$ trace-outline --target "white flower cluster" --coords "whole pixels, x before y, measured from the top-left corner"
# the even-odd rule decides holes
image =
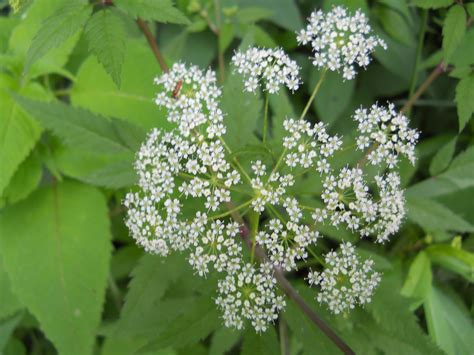
[[[339,252],[332,251],[325,255],[325,262],[327,266],[323,272],[310,272],[308,276],[309,284],[313,286],[319,286],[320,290],[317,296],[317,300],[321,303],[325,303],[331,311],[337,314],[353,309],[357,305],[363,305],[370,302],[375,290],[381,279],[381,275],[373,270],[374,261],[369,259],[362,262],[359,257],[355,252],[354,246],[350,243],[342,243]]]
[[[384,242],[397,231],[405,215],[403,191],[395,169],[400,155],[404,155],[413,163],[415,159],[414,147],[420,133],[408,127],[408,119],[395,111],[393,103],[386,108],[374,105],[368,110],[360,107],[352,117],[358,124],[359,137],[355,141],[359,150],[367,150],[367,159],[380,169],[373,182],[365,181],[362,165],[341,167],[334,155],[342,150],[343,138],[329,133],[323,123],[312,124],[302,119],[286,118],[283,123],[285,134],[282,143],[283,151],[273,167],[269,170],[261,160],[252,161],[250,175],[222,140],[226,130],[219,102],[222,90],[217,86],[215,73],[178,63],[154,81],[161,89],[156,98],[156,104],[167,110],[167,119],[176,126],[169,132],[153,129],[137,154],[135,166],[139,180],[139,189],[127,194],[124,203],[128,210],[126,224],[136,242],[148,252],[164,256],[173,251],[186,252],[190,264],[196,273],[203,277],[213,271],[224,274],[218,283],[217,307],[222,311],[225,325],[241,329],[248,320],[257,331],[264,331],[277,317],[286,302],[277,290],[273,269],[295,271],[321,237],[317,228],[323,223],[348,229],[364,237],[374,236],[377,242]],[[354,65],[366,66],[375,47],[384,43],[372,34],[366,18],[360,11],[350,17],[342,7],[336,7],[326,16],[320,11],[312,13],[308,27],[299,34],[298,41],[304,44],[310,42],[315,52],[314,64],[332,70],[342,69],[344,78],[351,79],[355,76]],[[326,271],[309,273],[309,283],[322,289],[316,298],[336,314],[369,302],[381,277],[373,270],[373,261],[360,261],[350,243],[342,243],[340,252],[331,252],[325,256]],[[299,66],[280,49],[251,48],[244,53],[236,53],[232,60],[238,72],[244,75],[245,90],[255,92],[260,84],[267,93],[277,93],[283,84],[293,91],[300,85]],[[251,236],[268,257],[259,265],[248,262],[239,235],[245,228],[229,218],[241,208],[250,209],[259,215],[260,228]],[[323,184],[319,201],[311,201],[319,206],[303,205],[293,192],[297,178],[312,171]],[[233,210],[231,201],[236,196],[251,196]],[[244,189],[239,185],[249,182]]]
[[[223,311],[225,324],[242,327],[244,319],[249,319],[258,331],[265,330],[268,322],[273,322],[277,317],[277,313],[284,305],[284,299],[276,294],[275,280],[268,266],[256,269],[244,262],[241,244],[237,238],[241,228],[237,223],[215,218],[210,212],[217,212],[224,203],[230,202],[232,189],[241,181],[241,174],[232,168],[225,155],[225,148],[219,138],[226,131],[222,121],[223,116],[217,101],[221,91],[217,86],[214,73],[210,71],[204,73],[195,67],[188,68],[182,64],[175,64],[170,71],[154,81],[164,89],[157,95],[156,103],[168,110],[168,120],[176,124],[178,128],[169,133],[157,129],[152,130],[138,152],[135,166],[139,179],[139,191],[127,194],[124,203],[128,210],[126,223],[134,239],[148,252],[166,256],[172,251],[188,251],[190,264],[198,275],[205,276],[213,269],[227,275],[219,283],[220,298],[216,301]],[[242,303],[238,306],[232,300],[238,296]]]
[[[345,7],[337,6],[327,13],[320,10],[314,11],[311,15],[307,27],[298,33],[297,40],[300,45],[311,44],[314,54],[313,61],[313,65],[320,68],[326,68],[332,71],[337,71],[342,70],[343,77],[348,80],[352,80],[356,75],[355,63],[360,67],[366,67],[371,61],[370,55],[378,45],[385,49],[386,45],[384,41],[378,37],[372,34],[372,30],[364,13],[359,10],[352,16]]]
[[[371,146],[375,147],[368,155],[368,159],[374,166],[385,162],[391,169],[397,165],[399,155],[402,154],[406,156],[413,165],[415,162],[415,146],[419,137],[419,132],[415,129],[408,128],[408,118],[404,115],[396,111],[393,103],[390,103],[387,108],[375,104],[368,110],[363,108],[357,109],[353,117],[358,124],[358,130],[361,134],[357,139],[357,145],[358,149],[363,150]]]
[[[238,73],[242,74],[245,78],[245,90],[249,92],[255,92],[259,85],[259,80],[264,83],[264,89],[272,94],[276,93],[280,90],[280,86],[284,85],[292,91],[296,91],[299,87],[301,83],[299,76],[299,67],[295,61],[290,59],[288,55],[280,48],[274,49],[264,49],[252,47],[245,52],[238,52],[233,56],[232,61]]]
[[[244,327],[243,319],[248,319],[257,332],[265,331],[269,323],[273,323],[277,319],[279,311],[285,307],[285,301],[282,295],[277,295],[275,291],[276,285],[276,281],[272,274],[272,267],[268,264],[263,263],[258,270],[251,264],[245,264],[238,273],[228,274],[225,279],[218,281],[218,291],[219,295],[216,300],[217,306],[223,311],[225,324],[226,326],[241,329]]]

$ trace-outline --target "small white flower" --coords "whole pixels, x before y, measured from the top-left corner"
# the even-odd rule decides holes
[[[232,61],[238,73],[243,75],[245,79],[245,90],[249,92],[255,92],[261,80],[265,90],[272,94],[279,91],[281,85],[285,85],[290,91],[296,91],[299,87],[301,83],[299,76],[299,66],[285,54],[283,50],[279,48],[275,49],[264,49],[252,47],[245,52],[236,52],[232,59]]]
[[[372,34],[372,30],[368,23],[368,19],[361,10],[357,10],[354,15],[350,14],[344,7],[338,6],[333,8],[330,12],[324,13],[320,10],[314,11],[309,18],[306,29],[302,29],[297,35],[297,41],[301,45],[311,44],[314,54],[313,61],[313,65],[319,68],[326,68],[332,71],[342,71],[343,78],[347,80],[355,79],[356,73],[355,65],[365,68],[370,62],[370,55],[378,45],[385,49],[386,45],[384,41],[378,37]]]

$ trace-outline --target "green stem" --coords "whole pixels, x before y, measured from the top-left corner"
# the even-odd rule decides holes
[[[241,173],[245,176],[249,183],[251,183],[251,179],[250,177],[245,170],[238,161],[236,157],[234,156],[232,160],[236,165],[238,169]],[[232,155],[232,151],[222,137],[219,137],[219,138],[222,143],[224,147],[230,155]]]
[[[322,83],[324,80],[327,70],[328,69],[324,69],[321,74],[321,76],[316,85],[300,117],[300,120],[304,118],[316,96],[320,88]]]
[[[265,144],[267,139],[268,123],[268,112],[269,100],[269,96],[267,92],[265,92],[265,97],[264,112],[264,116],[263,135],[263,143]]]
[[[255,262],[254,261],[256,244],[256,236],[258,232],[260,214],[256,212],[252,211],[249,214],[250,235],[251,241],[252,239],[251,258],[251,263]]]
[[[235,207],[230,210],[227,210],[227,211],[217,215],[211,216],[210,217],[211,221],[212,220],[225,217],[231,215],[236,212],[240,210],[250,204],[253,200],[254,199],[251,199],[247,201],[238,206]]]

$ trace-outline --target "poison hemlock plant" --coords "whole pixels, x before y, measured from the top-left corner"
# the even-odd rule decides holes
[[[154,79],[160,90],[156,97],[156,104],[167,110],[167,119],[177,127],[171,131],[153,130],[138,152],[135,165],[139,180],[139,189],[128,194],[124,202],[128,210],[126,224],[137,243],[150,253],[166,256],[173,252],[183,252],[197,274],[204,277],[214,270],[222,275],[217,286],[218,296],[215,301],[226,326],[242,329],[248,320],[257,332],[265,332],[287,303],[278,288],[277,272],[297,270],[297,263],[306,260],[322,236],[317,229],[324,224],[349,230],[378,243],[386,242],[399,228],[405,214],[403,191],[397,170],[402,156],[415,163],[415,145],[420,133],[408,127],[408,119],[391,104],[358,109],[353,116],[359,135],[353,140],[330,134],[323,123],[312,124],[304,118],[324,78],[323,74],[299,119],[288,116],[282,124],[285,134],[280,144],[282,148],[274,161],[253,160],[247,164],[240,161],[226,143],[226,116],[220,106],[221,91],[212,70],[203,71],[197,67],[178,63],[168,72]],[[307,29],[299,32],[298,41],[302,44],[311,43],[314,53],[313,64],[323,71],[341,71],[346,81],[355,78],[357,66],[368,66],[370,55],[378,46],[385,47],[384,42],[373,34],[364,14],[359,11],[352,15],[342,7],[336,7],[327,13],[316,11],[311,15]],[[373,270],[373,260],[362,260],[350,242],[342,242],[340,252],[331,251],[322,258],[316,255],[324,272],[309,272],[309,284],[319,288],[317,299],[335,313],[343,313],[359,305],[369,304],[382,275]],[[233,58],[236,74],[243,74],[245,91],[254,92],[262,88],[268,105],[268,96],[277,92],[284,86],[293,91],[300,85],[299,68],[282,50],[251,48],[244,52],[237,52]],[[291,189],[306,172],[315,171],[323,182],[323,190],[319,197],[320,207],[304,205]],[[348,149],[359,149],[364,157],[354,166],[336,167],[331,163]],[[264,107],[264,130],[268,129],[268,108]],[[265,145],[267,134],[265,130],[262,138]]]

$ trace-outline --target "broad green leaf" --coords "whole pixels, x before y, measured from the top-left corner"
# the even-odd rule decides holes
[[[227,353],[238,341],[242,337],[242,332],[238,330],[230,328],[225,327],[221,327],[214,332],[209,349],[209,355],[223,355]]]
[[[432,282],[432,276],[430,259],[424,251],[421,251],[415,258],[410,266],[407,277],[401,291],[402,296],[410,297],[421,300],[424,300],[430,291]]]
[[[122,19],[115,11],[108,9],[97,11],[88,22],[85,29],[85,33],[89,46],[89,50],[95,55],[106,71],[111,77],[117,86],[120,87],[121,83],[122,65],[124,60],[126,45],[126,36],[125,27]]]
[[[355,85],[355,80],[350,80],[344,81],[341,75],[336,72],[332,72],[328,71],[325,76],[319,90],[313,103],[313,106],[322,121],[330,125],[334,123],[337,119],[342,114],[349,104],[354,93]],[[311,94],[320,78],[320,71],[312,70],[308,88],[310,94]]]
[[[233,149],[239,148],[247,144],[253,144],[257,142],[254,132],[256,129],[258,121],[263,120],[263,114],[262,103],[258,94],[249,93],[244,91],[243,79],[239,74],[228,75],[222,94],[221,105],[222,109],[226,114],[224,118],[227,129],[225,139],[228,145]]]
[[[240,8],[251,7],[257,7],[270,10],[273,14],[272,19],[273,22],[290,31],[296,31],[304,27],[302,19],[303,18],[300,14],[299,9],[295,1],[291,0],[273,0],[270,2],[267,0],[232,0],[228,2],[228,7],[232,4],[236,5]]]
[[[93,57],[86,60],[79,69],[71,94],[72,103],[77,106],[81,106],[103,115],[115,117],[134,123],[147,129],[154,127],[167,128],[172,126],[165,118],[165,111],[158,108],[154,102],[154,98],[158,90],[152,79],[162,73],[150,49],[142,41],[132,40],[128,42],[122,70],[121,86],[119,90],[102,67]]]
[[[14,330],[17,325],[21,320],[23,317],[23,313],[19,313],[14,315],[13,315],[5,319],[0,319],[0,353],[3,354],[5,353],[3,351]]]
[[[426,232],[441,230],[449,230],[465,232],[474,232],[474,226],[438,202],[428,199],[416,197],[409,197],[407,200],[408,218],[422,227]]]
[[[235,34],[235,27],[233,24],[229,24],[225,23],[227,24],[223,24],[220,31],[219,42],[218,44],[220,52],[225,53],[225,52],[232,42],[234,38]]]
[[[298,118],[292,105],[289,94],[284,90],[280,90],[279,94],[270,95],[269,100],[270,109],[271,115],[272,140],[277,144],[278,144],[280,149],[282,140],[285,134],[283,123],[286,118]]]
[[[26,58],[35,38],[42,27],[44,20],[52,16],[56,12],[63,8],[66,2],[65,0],[35,0],[25,11],[19,24],[13,31],[9,41],[9,46],[10,52],[16,54],[22,58]],[[62,41],[63,43],[57,44],[57,48],[52,48],[34,63],[29,69],[27,74],[29,78],[34,78],[46,74],[55,72],[65,76],[69,76],[63,67],[66,63],[71,52],[79,37],[79,32]],[[74,0],[75,3],[87,4],[87,0]],[[61,37],[62,33],[54,33],[55,36]]]
[[[470,28],[464,36],[461,42],[458,46],[451,58],[451,64],[455,65],[455,67],[465,67],[474,64],[474,29]]]
[[[474,74],[472,74],[459,81],[458,85],[456,87],[456,97],[457,109],[459,120],[459,131],[461,132],[472,117],[474,110]]]
[[[133,18],[140,17],[145,20],[151,20],[163,23],[189,24],[189,21],[184,14],[175,7],[174,6],[171,0],[115,0],[114,3],[118,8],[124,11]]]
[[[7,17],[4,16],[0,17],[0,53],[2,53],[6,51],[8,46],[8,40],[14,28],[18,23],[18,19],[11,17]]]
[[[449,63],[452,55],[462,40],[466,31],[466,13],[464,9],[461,5],[456,4],[450,8],[448,12],[444,21],[443,30],[443,41],[442,45],[444,53],[445,62]]]
[[[218,327],[220,326],[219,314],[213,299],[210,295],[199,298],[191,304],[187,311],[178,316],[176,319],[168,323],[165,329],[159,333],[158,337],[143,347],[143,351],[159,350],[167,347],[180,348],[194,344],[204,339]]]
[[[27,199],[4,210],[0,217],[0,248],[6,270],[10,278],[13,290],[20,300],[39,321],[45,334],[54,344],[59,352],[65,354],[88,354],[92,352],[96,329],[100,321],[104,299],[111,250],[109,225],[106,202],[103,195],[96,189],[75,183],[67,182],[38,190]]]
[[[415,6],[427,9],[432,8],[430,9],[435,9],[443,7],[447,7],[453,3],[453,0],[413,0],[412,3]]]
[[[130,152],[131,148],[118,130],[115,129],[113,121],[91,112],[80,108],[75,108],[58,101],[54,102],[46,103],[28,99],[17,95],[15,99],[21,106],[25,110],[43,124],[43,126],[51,130],[59,137],[63,140],[65,144],[74,148],[80,149],[93,152],[116,153]]]
[[[449,355],[460,354],[467,354],[471,353],[474,346],[474,338],[472,335],[472,321],[470,318],[468,310],[463,307],[444,291],[437,287],[433,287],[427,298],[427,300],[424,305],[425,315],[427,320],[428,330],[429,334],[438,345],[442,349]]]
[[[426,252],[432,262],[454,272],[459,274],[471,282],[474,282],[474,254],[464,250],[455,248],[450,245],[434,245],[427,248]]]
[[[134,335],[137,331],[137,324],[141,324],[141,328],[150,328],[149,331],[156,333],[151,326],[160,322],[157,318],[160,314],[151,314],[156,319],[150,319],[150,315],[158,304],[172,283],[176,281],[184,270],[185,266],[181,255],[173,255],[165,259],[155,255],[145,254],[140,260],[131,275],[133,280],[130,283],[129,288],[117,327],[116,334],[121,336]],[[147,320],[151,323],[147,326]]]
[[[111,273],[113,278],[119,280],[128,277],[131,273],[132,270],[137,263],[139,259],[143,256],[144,251],[134,244],[122,247],[121,247],[116,250],[112,256],[111,265]]]
[[[23,308],[23,307],[18,298],[13,292],[11,288],[11,283],[7,274],[5,270],[1,256],[0,257],[0,311],[0,319],[2,319],[12,315],[16,312]]]
[[[271,355],[278,354],[279,352],[278,340],[274,328],[270,327],[265,333],[257,334],[253,328],[249,327],[245,333],[243,339],[241,355],[252,355],[256,354],[263,355]]]
[[[34,151],[30,156],[25,159],[18,168],[12,178],[9,184],[5,189],[3,195],[0,199],[2,201],[10,204],[15,203],[27,197],[30,193],[36,189],[40,182],[42,175],[42,168],[39,156]]]
[[[474,186],[474,147],[470,147],[456,157],[446,171],[441,174],[423,181],[412,186],[406,190],[406,195],[412,197],[432,197],[444,195]]]
[[[236,15],[236,18],[239,23],[246,23],[251,24],[256,22],[260,20],[268,19],[272,17],[273,11],[272,9],[260,7],[250,6],[252,7],[246,7],[239,9]]]
[[[399,42],[408,46],[414,46],[416,42],[414,37],[416,32],[413,27],[413,23],[410,12],[409,13],[407,2],[395,0],[384,0],[377,2],[380,4],[375,9],[378,18],[386,33]]]
[[[117,154],[108,154],[88,152],[78,149],[67,147],[59,147],[54,152],[54,161],[58,169],[65,175],[96,186],[115,188],[129,187],[137,183],[137,177],[133,168],[134,158],[134,154],[130,152]]]
[[[8,91],[16,91],[28,97],[43,99],[46,95],[41,87],[37,84],[28,84],[24,87],[20,88],[16,87],[12,79],[0,73],[0,159],[1,163],[0,176],[0,195],[8,184],[15,171],[23,160],[27,157],[39,138],[42,130],[39,124],[14,101]]]
[[[457,140],[457,136],[456,136],[440,148],[436,153],[430,163],[429,170],[430,174],[433,176],[437,175],[443,172],[449,165],[452,159],[455,152],[456,144]]]
[[[83,28],[92,11],[92,7],[79,2],[71,2],[66,4],[54,13],[52,16],[45,19],[33,40],[27,54],[25,66],[28,69],[32,64],[43,56],[52,49],[57,47],[63,43],[69,38]]]

